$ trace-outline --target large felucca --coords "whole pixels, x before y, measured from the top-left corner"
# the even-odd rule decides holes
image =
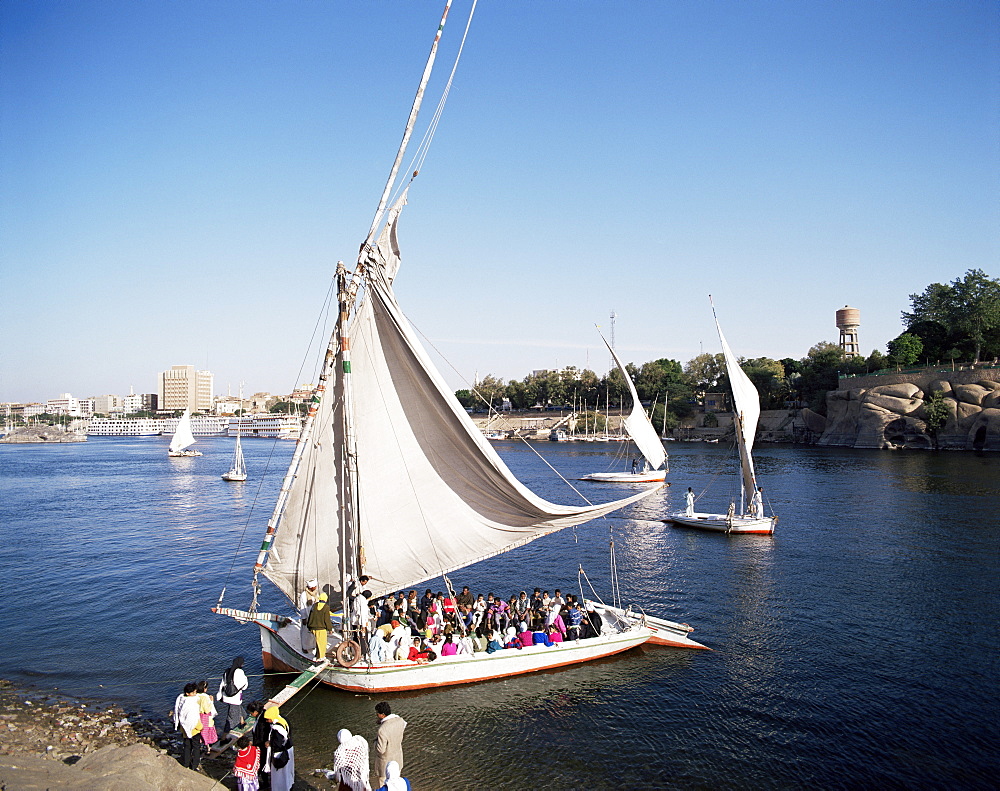
[[[337,265],[339,313],[309,412],[298,440],[253,571],[253,602],[247,611],[222,607],[222,595],[214,611],[259,626],[265,668],[308,672],[329,685],[360,692],[391,692],[492,679],[598,659],[649,642],[704,649],[689,637],[690,627],[599,604],[604,626],[601,635],[557,645],[449,656],[425,664],[406,660],[372,661],[341,624],[353,622],[357,605],[350,588],[364,575],[370,578],[367,589],[376,597],[401,591],[561,530],[602,516],[649,496],[661,487],[653,486],[620,500],[595,505],[563,506],[541,499],[517,480],[466,413],[424,351],[391,288],[400,263],[397,226],[409,185],[387,211],[389,200],[435,56],[447,12],[446,8],[414,101],[401,145],[367,237],[353,272]],[[257,611],[258,575],[262,573],[294,604],[309,580],[316,579],[337,616],[327,656],[318,663],[311,648],[303,649],[302,619]]]

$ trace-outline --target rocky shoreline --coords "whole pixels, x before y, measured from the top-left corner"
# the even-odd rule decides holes
[[[169,717],[126,711],[117,705],[90,701],[43,691],[18,689],[8,681],[0,680],[0,790],[5,791],[33,791],[45,789],[64,791],[204,791],[236,788],[235,778],[231,775],[232,755],[226,754],[219,758],[203,758],[199,772],[188,770],[178,762],[182,742]],[[315,791],[332,788],[318,772],[315,785],[297,776],[293,791]]]

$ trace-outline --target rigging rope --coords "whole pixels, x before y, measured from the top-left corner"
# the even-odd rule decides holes
[[[267,479],[273,457],[280,438],[275,437],[261,473],[259,482],[250,505],[244,525],[221,591],[219,597],[217,606],[221,606],[232,574],[246,537],[248,529],[264,484]],[[316,338],[318,329],[322,321],[324,331],[328,320],[332,295],[335,290],[335,281],[332,281],[318,315],[306,350],[297,373],[297,381],[301,380],[302,373],[306,366],[312,345]],[[259,587],[255,581],[254,586],[253,604],[250,611],[255,611]]]

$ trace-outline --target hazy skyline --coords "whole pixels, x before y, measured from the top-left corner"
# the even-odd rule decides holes
[[[847,303],[861,311],[860,347],[866,355],[900,333],[909,295],[978,267],[995,277],[1000,249],[1000,22],[993,2],[681,2],[480,4],[436,139],[403,215],[397,297],[413,324],[449,360],[438,365],[454,389],[488,373],[507,379],[569,364],[606,372],[609,359],[593,326],[617,312],[616,347],[630,363],[720,351],[706,295],[712,293],[730,344],[738,355],[801,358],[817,341],[838,341],[833,314]],[[214,372],[216,392],[287,392],[312,379],[315,354],[305,355],[338,258],[352,264],[378,201],[444,3],[84,2],[24,0],[0,5],[0,265],[4,274],[0,402],[155,390],[157,372],[185,363]],[[432,114],[462,34],[469,3],[455,0],[416,139]]]

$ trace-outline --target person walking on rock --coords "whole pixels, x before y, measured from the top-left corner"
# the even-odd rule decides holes
[[[267,767],[270,771],[271,779],[270,785],[271,791],[290,791],[294,781],[294,748],[290,735],[290,729],[287,722],[281,715],[278,706],[271,706],[263,711],[263,717],[270,726],[267,739]]]
[[[347,729],[341,729],[337,734],[339,745],[334,754],[332,778],[338,785],[338,791],[371,791],[371,786],[369,782],[369,749],[367,741],[362,736],[353,734]]]
[[[259,787],[260,750],[252,744],[250,733],[239,738],[236,744],[238,750],[233,769],[233,773],[237,779],[237,785],[238,791],[258,791]]]
[[[407,722],[392,712],[389,703],[381,700],[374,708],[379,721],[376,743],[377,760],[377,778],[380,783],[386,776],[388,762],[395,761],[398,765],[401,772],[403,767],[402,738]]]
[[[199,742],[199,735],[202,729],[201,716],[196,683],[192,682],[185,685],[183,693],[176,698],[173,716],[174,726],[183,733],[183,744],[181,761],[182,765],[195,771],[199,766],[201,748]]]
[[[222,704],[225,715],[225,722],[222,733],[223,737],[236,727],[244,725],[246,715],[242,703],[243,692],[248,688],[248,680],[243,667],[244,660],[243,656],[236,656],[231,665],[223,674],[216,697]]]

